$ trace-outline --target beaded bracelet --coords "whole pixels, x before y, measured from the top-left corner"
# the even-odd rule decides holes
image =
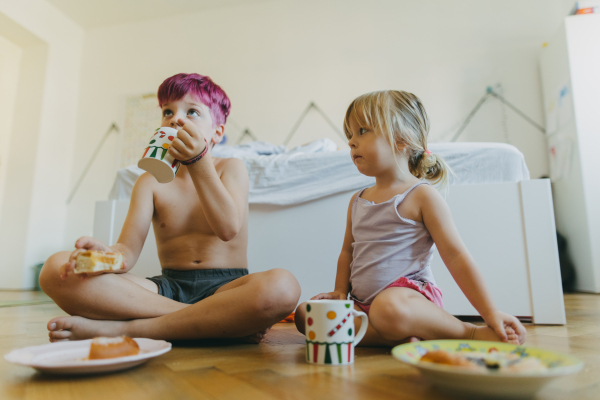
[[[190,165],[198,161],[204,157],[207,154],[208,150],[208,144],[205,138],[204,137],[205,145],[205,149],[198,155],[193,158],[186,161],[181,161],[182,164],[188,166],[186,165]]]

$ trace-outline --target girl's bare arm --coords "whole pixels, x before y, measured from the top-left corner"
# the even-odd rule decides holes
[[[346,299],[349,291],[350,286],[349,282],[350,276],[350,266],[353,258],[352,255],[353,251],[352,246],[354,239],[352,233],[352,224],[351,215],[352,205],[356,196],[356,193],[352,198],[349,205],[347,213],[347,221],[344,239],[342,249],[338,260],[335,287],[333,292],[319,294],[312,299]]]
[[[454,223],[448,205],[436,189],[430,186],[423,186],[419,193],[418,201],[421,206],[421,212],[424,224],[430,233],[438,249],[441,258],[456,282],[469,301],[484,319],[488,325],[496,331],[501,337],[506,338],[504,329],[504,325],[510,325],[520,337],[525,335],[525,329],[515,317],[499,312],[494,303],[481,272],[462,241]]]

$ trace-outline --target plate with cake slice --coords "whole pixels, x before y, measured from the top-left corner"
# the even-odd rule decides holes
[[[583,368],[583,362],[572,356],[533,347],[505,343],[468,340],[434,340],[409,343],[393,347],[392,356],[407,364],[416,367],[429,382],[447,392],[478,397],[514,398],[531,398],[537,391],[554,379],[563,376],[576,373]]]
[[[113,338],[101,337],[87,340],[58,342],[37,346],[28,347],[12,351],[4,356],[7,361],[24,366],[28,366],[45,373],[60,374],[87,374],[111,372],[132,368],[171,350],[171,343],[165,341],[142,338],[117,337]]]

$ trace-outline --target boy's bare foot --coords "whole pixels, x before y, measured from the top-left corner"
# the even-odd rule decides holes
[[[493,329],[487,326],[474,326],[474,331],[471,337],[474,340],[491,341],[495,341],[502,342],[502,340],[496,333]],[[506,326],[505,328],[508,338],[507,343],[514,344],[519,344],[518,336],[512,328],[513,327]]]
[[[123,334],[124,321],[115,321],[93,320],[77,316],[70,316],[68,317],[60,317],[50,320],[47,326],[49,333],[50,342],[54,342],[68,340],[76,340],[89,339],[94,337],[105,336],[111,337],[118,336]]]
[[[125,334],[125,327],[126,321],[93,320],[78,316],[71,316],[67,317],[58,317],[50,320],[47,326],[49,333],[50,342],[55,342],[69,340],[80,340],[103,336],[111,337],[118,336]],[[232,339],[237,342],[248,343],[261,343],[266,340],[266,336],[270,329],[269,327],[245,337]]]

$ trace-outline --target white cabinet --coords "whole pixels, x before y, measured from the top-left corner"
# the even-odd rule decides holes
[[[541,57],[541,72],[550,156],[550,166],[553,189],[557,229],[567,237],[570,254],[576,267],[578,290],[599,293],[600,289],[600,14],[567,16],[562,27],[543,49]]]

